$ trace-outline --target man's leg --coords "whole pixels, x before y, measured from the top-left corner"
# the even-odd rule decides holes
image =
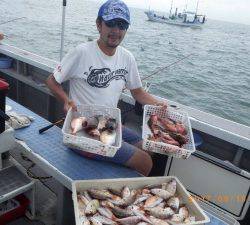
[[[85,157],[89,157],[97,160],[101,160],[108,161],[126,166],[136,170],[141,174],[147,177],[151,170],[153,165],[151,157],[149,154],[141,149],[141,138],[133,131],[127,128],[123,127],[122,134],[122,138],[123,140],[121,148],[119,149],[118,150],[114,157],[107,157],[77,150],[73,150],[76,152],[80,154]]]
[[[152,168],[153,164],[151,156],[146,152],[134,146],[136,149],[134,153],[131,157],[125,164],[127,166],[134,169],[144,176],[148,176]]]
[[[123,125],[122,133],[122,137],[124,141],[128,143],[134,147],[134,151],[133,155],[129,158],[127,162],[125,162],[125,165],[136,170],[140,173],[145,176],[148,176],[152,168],[153,164],[152,159],[149,153],[142,150],[142,139],[132,130],[124,126]]]

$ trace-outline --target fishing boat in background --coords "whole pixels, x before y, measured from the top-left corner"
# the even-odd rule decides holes
[[[186,4],[186,8],[182,13],[178,13],[178,8],[176,8],[174,13],[172,13],[173,4],[173,0],[172,0],[171,5],[170,11],[168,15],[166,16],[162,15],[158,15],[155,11],[149,9],[149,10],[144,13],[147,15],[149,21],[164,23],[181,26],[188,27],[192,27],[199,28],[204,24],[206,20],[206,16],[197,14],[198,11],[199,1],[197,1],[196,11],[195,12],[191,11],[187,11],[187,6]]]

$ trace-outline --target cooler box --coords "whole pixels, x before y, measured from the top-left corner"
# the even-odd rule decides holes
[[[175,175],[180,179],[187,189],[194,197],[198,201],[202,202],[201,205],[205,211],[208,210],[208,212],[221,220],[225,218],[224,224],[238,224],[237,220],[243,220],[250,205],[250,177],[248,173],[240,172],[232,167],[231,168],[224,165],[220,165],[216,158],[201,152],[196,152],[187,160],[171,158],[168,160],[165,175],[168,176]]]

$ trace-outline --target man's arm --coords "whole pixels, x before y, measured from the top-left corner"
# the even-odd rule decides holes
[[[147,104],[152,105],[158,105],[165,106],[166,108],[167,104],[165,101],[162,101],[158,100],[150,94],[144,90],[142,89],[144,88],[138,88],[136,89],[130,90],[131,93],[134,99],[140,103],[140,104],[145,105]]]
[[[46,83],[48,87],[51,91],[56,97],[58,99],[64,104],[64,109],[65,113],[67,112],[70,107],[71,107],[75,110],[76,110],[76,106],[74,102],[71,100],[70,100],[68,96],[63,89],[61,85],[55,79],[52,73],[48,78],[47,77]]]

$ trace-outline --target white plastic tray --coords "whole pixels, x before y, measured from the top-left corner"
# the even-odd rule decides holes
[[[196,149],[195,148],[194,140],[191,126],[188,115],[187,113],[174,109],[169,108],[165,111],[162,107],[149,105],[145,105],[144,107],[143,124],[143,131],[142,135],[143,141],[143,149],[147,151],[155,152],[179,158],[187,159]],[[149,127],[148,126],[147,121],[148,123],[149,118],[152,114],[156,115],[162,118],[169,118],[177,122],[181,122],[185,127],[187,131],[187,133],[188,143],[181,147],[175,146],[170,144],[148,140],[148,136],[152,134]]]
[[[73,112],[72,108],[68,112],[62,129],[63,137],[63,143],[67,146],[71,148],[88,152],[109,157],[113,157],[118,149],[121,147],[122,138],[121,123],[121,116],[120,109],[116,108],[110,108],[102,106],[96,105],[78,105],[77,108],[77,112]],[[116,119],[118,126],[116,130],[117,135],[116,136],[116,140],[114,145],[106,145],[100,141],[85,136],[84,132],[79,133],[79,135],[72,135],[70,125],[73,117],[79,116],[83,116],[88,117],[95,116],[98,115],[102,115],[111,117]]]
[[[74,205],[76,225],[81,225],[79,218],[79,212],[77,198],[77,193],[85,190],[92,189],[105,189],[110,187],[115,188],[121,188],[127,186],[130,188],[141,188],[147,185],[157,184],[161,184],[165,182],[169,182],[171,179],[175,179],[177,183],[177,188],[176,192],[181,198],[183,202],[187,207],[190,213],[196,217],[196,221],[189,223],[185,223],[185,225],[191,225],[204,224],[210,222],[209,218],[204,212],[194,199],[192,200],[191,196],[189,193],[177,178],[172,176],[167,177],[153,177],[131,178],[110,179],[94,180],[87,180],[77,181],[73,182],[72,187],[72,192]]]

